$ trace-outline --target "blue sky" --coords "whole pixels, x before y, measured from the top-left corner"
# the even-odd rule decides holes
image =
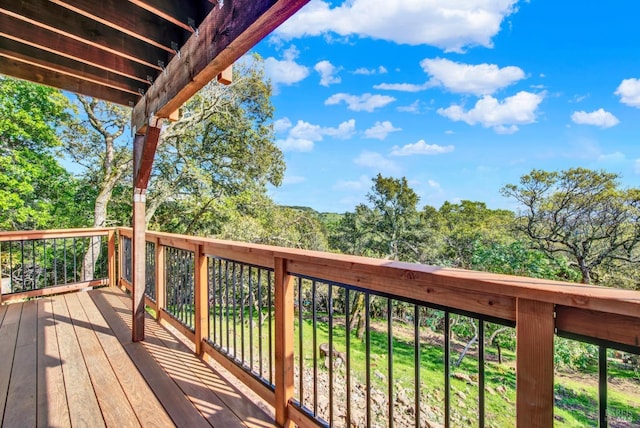
[[[465,199],[483,201],[491,208],[516,208],[513,202],[501,196],[498,189],[534,169],[557,170],[580,166],[620,173],[623,186],[639,186],[640,174],[640,36],[637,19],[640,14],[640,3],[629,1],[595,2],[486,0],[313,0],[253,50],[264,58],[266,71],[274,86],[276,142],[285,154],[287,169],[283,185],[269,192],[279,204],[309,206],[322,212],[346,212],[365,200],[375,174],[407,178],[421,198],[420,205],[440,206],[445,200],[455,202]]]

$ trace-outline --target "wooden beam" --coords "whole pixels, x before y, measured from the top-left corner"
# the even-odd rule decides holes
[[[137,62],[133,62],[122,56],[111,52],[96,48],[83,42],[15,18],[4,14],[0,14],[0,36],[50,52],[54,54],[109,71],[138,80],[146,85],[148,75],[153,76],[158,74],[157,68],[146,66]]]
[[[192,25],[198,26],[213,7],[213,4],[207,0],[191,1],[179,1],[179,2],[168,0],[128,0],[133,4],[150,12],[192,33],[193,31]]]
[[[517,407],[516,411],[517,427],[538,428],[552,428],[554,423],[553,413],[554,401],[553,389],[554,377],[554,304],[518,298],[517,306],[516,332],[517,336],[516,379]]]
[[[34,0],[26,1],[0,0],[0,12],[19,20],[32,25],[89,45],[101,50],[135,61],[155,69],[154,78],[161,68],[158,64],[158,60],[168,63],[170,57],[168,52],[89,18],[75,13],[48,0]],[[18,37],[26,36],[23,30],[18,32],[5,28],[4,31]]]
[[[156,123],[155,126],[148,126],[143,146],[139,158],[136,162],[136,174],[134,180],[134,188],[147,189],[148,184],[152,169],[155,154],[161,130],[161,123]]]
[[[233,67],[234,66],[230,65],[217,76],[217,81],[222,84],[225,85],[229,85],[232,83],[233,79]]]
[[[110,230],[108,236],[108,255],[107,259],[108,263],[108,279],[110,287],[115,287],[116,283],[116,235],[115,230]]]
[[[13,58],[6,57],[4,54],[0,53],[0,73],[22,79],[90,96],[126,106],[135,104],[139,97],[133,94],[83,80],[26,63]]]
[[[214,8],[199,27],[198,35],[192,35],[181,50],[181,55],[174,57],[167,67],[166,73],[162,73],[144,96],[135,107],[132,116],[132,128],[138,133],[143,133],[149,118],[153,116],[166,118],[180,107],[199,90],[237,60],[262,39],[308,2],[308,0],[229,0],[224,2],[223,8]]]
[[[102,0],[97,8],[94,0],[49,0],[72,11],[136,38],[173,54],[172,42],[181,47],[191,33],[176,26],[154,14],[131,3],[114,0]]]
[[[146,90],[148,85],[139,81],[118,74],[67,58],[27,45],[8,39],[4,37],[0,37],[0,53],[7,58],[13,59],[48,70],[54,73],[59,73],[79,80],[101,85],[118,90],[131,93],[136,100],[139,96],[139,89]]]
[[[275,309],[275,403],[276,423],[282,427],[289,427],[293,424],[288,413],[288,404],[294,393],[294,298],[295,278],[288,274],[286,260],[277,257],[274,262],[275,268],[275,301],[274,305]]]

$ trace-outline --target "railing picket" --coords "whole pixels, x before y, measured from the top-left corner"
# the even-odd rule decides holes
[[[421,408],[421,365],[421,355],[420,318],[420,307],[416,304],[414,304],[414,395],[414,404],[415,424],[415,428],[421,428],[421,416],[420,412]]]
[[[387,341],[388,383],[387,387],[388,387],[387,393],[388,397],[388,416],[389,428],[393,428],[394,424],[394,394],[393,359],[393,341],[392,318],[392,299],[388,298],[387,301]]]
[[[608,410],[607,385],[608,381],[607,358],[607,350],[606,346],[598,345],[598,350],[599,382],[598,388],[599,394],[599,427],[608,427]]]
[[[351,349],[350,316],[350,292],[349,288],[345,288],[345,334],[346,356],[346,360],[345,364],[346,368],[346,425],[351,426],[351,397],[352,393],[351,384]]]
[[[366,361],[371,361],[370,319],[370,297],[369,293],[365,293],[365,309],[365,355]],[[370,364],[366,364],[366,424],[367,428],[371,428],[372,423],[371,392],[371,369]]]
[[[479,394],[478,399],[479,421],[479,428],[484,428],[485,424],[485,327],[484,320],[478,320],[478,362],[478,382]]]
[[[445,409],[444,414],[444,424],[446,428],[450,426],[450,350],[450,313],[445,310],[444,317],[444,405]]]

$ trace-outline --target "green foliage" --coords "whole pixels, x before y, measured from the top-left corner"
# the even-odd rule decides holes
[[[534,170],[521,178],[519,185],[510,184],[501,189],[504,195],[515,199],[523,205],[524,209],[517,226],[519,230],[528,236],[535,247],[551,257],[558,255],[566,256],[577,267],[584,283],[591,283],[599,267],[618,261],[637,263],[640,259],[640,189],[623,189],[619,187],[617,174],[580,168],[556,172]]]
[[[83,213],[85,205],[77,203],[76,196],[79,184],[55,159],[53,149],[59,145],[55,127],[68,121],[70,104],[60,91],[34,84],[0,76],[0,230],[36,229],[81,226],[86,225]]]

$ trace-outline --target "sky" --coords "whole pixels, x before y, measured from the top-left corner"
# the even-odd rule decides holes
[[[420,197],[419,207],[463,200],[484,201],[489,208],[517,209],[515,202],[500,195],[500,189],[533,169],[560,170],[576,167],[604,170],[620,174],[622,187],[640,186],[640,42],[640,1],[466,0],[313,0],[253,49],[264,59],[265,71],[274,86],[273,104],[277,144],[284,153],[287,168],[282,186],[268,190],[275,203],[310,207],[322,212],[346,212],[365,202],[376,175],[405,177]]]

